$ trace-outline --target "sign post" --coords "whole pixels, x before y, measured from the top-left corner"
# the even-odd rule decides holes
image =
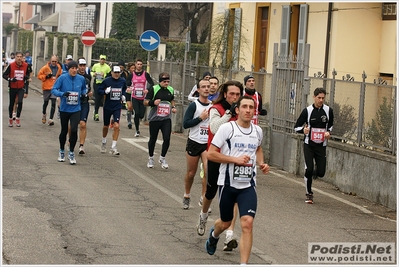
[[[158,48],[158,47],[160,43],[160,38],[157,32],[156,32],[152,30],[147,30],[142,33],[139,40],[142,48],[147,51],[152,51]]]
[[[96,34],[92,31],[88,31],[90,30],[83,32],[81,36],[81,40],[84,46],[84,55],[82,55],[86,58],[88,66],[91,67],[91,58],[92,46],[96,41]]]

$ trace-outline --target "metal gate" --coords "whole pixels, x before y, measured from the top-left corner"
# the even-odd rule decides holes
[[[274,44],[273,70],[272,75],[272,86],[270,102],[269,124],[272,132],[270,148],[271,154],[276,155],[271,158],[271,164],[282,167],[290,164],[284,160],[291,158],[284,153],[291,153],[292,149],[286,140],[294,131],[294,127],[297,117],[307,104],[307,97],[310,91],[308,74],[309,64],[310,45],[306,43],[304,57],[300,58],[295,57],[291,51],[289,55],[278,55],[278,44]]]

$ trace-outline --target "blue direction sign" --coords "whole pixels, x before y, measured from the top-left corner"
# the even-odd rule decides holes
[[[158,48],[158,47],[160,43],[160,37],[157,32],[156,32],[152,30],[147,30],[141,34],[139,41],[142,48],[147,51],[152,51]]]

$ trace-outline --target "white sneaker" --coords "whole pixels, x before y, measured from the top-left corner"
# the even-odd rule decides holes
[[[112,148],[111,147],[110,154],[111,154],[115,156],[119,156],[120,154],[117,149],[116,147]]]
[[[202,219],[202,217],[200,213],[199,218],[197,224],[197,231],[198,235],[203,236],[206,230],[206,225],[208,217],[208,216],[207,214],[205,219]]]
[[[84,148],[85,147],[81,146],[79,148],[79,154],[81,155],[85,154]]]
[[[136,131],[135,136],[135,137],[139,137],[140,135],[140,131]]]
[[[58,161],[61,162],[65,162],[65,154],[64,150],[60,150],[59,153]]]
[[[76,163],[76,161],[75,157],[74,152],[69,151],[68,154],[68,158],[69,160],[71,165],[77,164]]]
[[[168,163],[167,163],[165,158],[161,159],[160,157],[159,162],[160,164],[161,162],[161,167],[164,169],[168,169],[169,167]]]
[[[149,157],[149,162],[148,160],[147,167],[149,168],[153,168],[154,166],[154,161],[153,157]]]
[[[236,239],[232,236],[227,236],[225,242],[224,241],[224,246],[223,251],[231,251],[236,248],[238,247],[238,243]]]
[[[102,143],[100,150],[101,153],[106,153],[106,143]]]

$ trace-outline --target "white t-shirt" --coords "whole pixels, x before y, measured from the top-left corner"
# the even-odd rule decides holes
[[[218,185],[224,185],[228,182],[232,188],[240,189],[247,188],[253,185],[256,186],[256,152],[262,141],[263,137],[263,131],[259,126],[252,123],[249,128],[243,128],[238,125],[236,121],[228,122],[220,126],[213,139],[212,144],[219,148],[221,153],[229,156],[238,157],[242,155],[246,155],[250,156],[250,160],[248,164],[244,166],[239,166],[232,163],[221,163],[219,170]],[[227,182],[226,178],[230,178]]]

